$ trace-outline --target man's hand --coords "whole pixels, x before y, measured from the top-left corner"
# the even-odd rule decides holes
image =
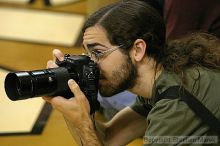
[[[72,79],[68,80],[68,85],[70,89],[74,95],[74,97],[67,99],[61,96],[51,97],[43,97],[43,99],[50,103],[56,109],[62,113],[65,119],[71,133],[73,137],[79,145],[94,146],[100,146],[101,144],[96,134],[93,123],[90,117],[90,106],[88,101],[86,97],[76,82]],[[55,49],[53,52],[54,59],[47,62],[47,68],[54,68],[58,67],[56,63],[55,62],[57,58],[59,61],[63,61],[64,57],[63,53],[59,50]]]
[[[82,121],[89,120],[90,120],[90,114],[89,116],[90,110],[90,108],[89,103],[86,97],[82,91],[80,89],[78,85],[74,80],[70,79],[68,82],[69,87],[72,92],[73,92],[74,96],[73,98],[67,99],[61,96],[51,97],[43,97],[43,99],[50,103],[56,109],[62,113],[65,118],[76,126],[81,126]],[[56,58],[60,61],[63,61],[64,57],[64,55],[60,50],[56,49],[52,51],[54,52],[53,53],[54,59],[47,62],[47,68],[54,68],[58,67],[55,62]]]
[[[83,92],[80,89],[78,85],[75,81],[71,79],[71,80],[68,81],[68,84],[71,91],[73,92],[74,96],[73,98],[67,99],[61,96],[52,97],[43,97],[43,99],[50,103],[56,109],[61,112],[66,119],[72,123],[77,127],[79,126],[83,126],[83,121],[87,121],[87,119],[89,123],[90,119],[89,111],[90,111],[89,103]]]
[[[56,63],[55,62],[57,58],[59,61],[63,61],[64,59],[64,55],[60,50],[56,49],[54,49],[53,52],[53,60],[49,60],[47,63],[47,68],[54,68],[58,67]]]

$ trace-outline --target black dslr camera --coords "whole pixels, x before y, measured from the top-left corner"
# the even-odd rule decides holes
[[[62,96],[66,98],[69,98],[74,96],[69,88],[67,83],[69,79],[74,79],[77,83],[88,99],[91,109],[90,114],[94,113],[99,107],[99,103],[97,99],[98,88],[99,74],[99,70],[96,63],[93,62],[88,56],[82,55],[70,55],[66,54],[63,61],[56,61],[56,64],[60,67],[56,68],[46,69],[42,70],[28,71],[12,72],[8,74],[5,79],[5,90],[8,97],[13,101],[26,99],[29,98],[43,96]]]

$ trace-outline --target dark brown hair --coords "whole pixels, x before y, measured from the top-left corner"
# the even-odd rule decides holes
[[[220,43],[219,39],[214,36],[210,34],[204,33],[195,33],[188,35],[179,39],[170,41],[164,51],[164,58],[162,62],[164,68],[170,72],[174,72],[178,74],[185,70],[185,69],[193,67],[204,67],[209,69],[220,70]]]
[[[84,32],[88,28],[97,25],[101,26],[106,30],[108,38],[111,44],[116,45],[122,45],[121,50],[124,52],[128,52],[133,46],[134,41],[137,39],[142,39],[146,42],[148,46],[146,54],[154,59],[159,62],[161,60],[163,52],[165,41],[165,25],[162,16],[158,12],[158,11],[151,6],[150,3],[142,1],[136,0],[124,0],[111,5],[109,5],[100,9],[90,16],[86,22],[82,30]]]

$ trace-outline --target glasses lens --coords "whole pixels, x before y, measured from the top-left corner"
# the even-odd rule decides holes
[[[93,60],[95,62],[99,61],[98,60],[97,54],[96,53],[92,51],[91,53],[90,51],[90,56],[91,60]]]

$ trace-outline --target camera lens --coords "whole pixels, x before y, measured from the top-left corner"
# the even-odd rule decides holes
[[[8,97],[12,100],[21,100],[34,97],[45,96],[65,95],[66,93],[70,93],[69,88],[67,82],[70,77],[68,72],[66,68],[62,67],[57,68],[41,70],[38,70],[26,72],[27,71],[10,73],[6,76],[5,81],[5,90]]]
[[[17,73],[10,73],[6,76],[5,83],[5,87],[6,93],[11,100],[17,100],[19,98],[24,98],[29,95],[32,95],[33,91],[33,88],[32,81],[31,77],[28,72],[19,72]]]

